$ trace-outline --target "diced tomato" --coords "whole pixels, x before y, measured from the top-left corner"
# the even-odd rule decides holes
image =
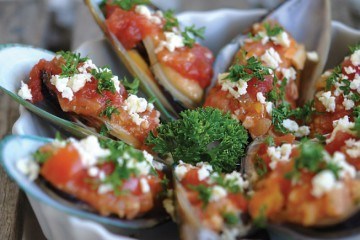
[[[265,76],[264,79],[264,81],[259,80],[255,78],[252,78],[248,83],[247,91],[249,95],[250,95],[252,99],[257,100],[257,93],[260,92],[264,94],[262,95],[266,96],[266,92],[267,94],[273,87],[273,78],[270,76]]]
[[[147,36],[151,35],[155,35],[161,30],[160,26],[148,20],[146,17],[136,13],[133,11],[125,11],[118,7],[114,11],[112,8],[112,13],[106,20],[106,24],[109,29],[117,38],[123,45],[128,50],[133,48],[143,39]]]
[[[335,137],[332,142],[328,143],[325,147],[326,150],[331,154],[335,153],[335,152],[340,150],[342,146],[344,146],[346,140],[353,138],[353,135],[349,133],[341,131],[336,132],[336,133]]]
[[[83,166],[78,152],[73,146],[69,145],[66,147],[61,149],[53,155],[44,163],[41,169],[41,174],[50,182],[55,185],[65,186],[68,181],[76,176],[79,172],[83,171]]]
[[[229,194],[228,197],[235,205],[235,206],[243,211],[247,211],[248,203],[248,202],[244,196],[240,193],[236,194]]]
[[[287,135],[279,136],[274,137],[274,141],[277,146],[282,144],[283,143],[290,143],[290,144],[294,142],[295,140],[295,136],[291,134],[285,134]]]
[[[195,169],[190,169],[185,175],[181,181],[181,182],[184,186],[193,185],[198,185],[204,181],[200,181],[198,175],[198,168],[193,168]]]
[[[158,58],[162,62],[175,70],[183,76],[199,83],[202,88],[209,86],[213,74],[212,65],[214,61],[214,57],[211,51],[207,48],[198,44],[194,44],[193,48],[187,47],[180,48],[173,52],[169,52],[166,48],[158,54]]]
[[[137,178],[131,178],[127,180],[123,183],[121,190],[127,190],[136,195],[140,195],[142,194],[141,187],[139,183],[139,179]]]

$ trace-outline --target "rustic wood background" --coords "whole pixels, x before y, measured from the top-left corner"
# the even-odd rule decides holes
[[[75,1],[69,0],[65,1],[37,0],[0,0],[0,43],[22,43],[29,44],[53,50],[76,48],[83,42],[90,39],[102,37],[102,35],[80,0]],[[0,166],[0,239],[44,239],[33,213],[25,196],[11,180],[7,176]],[[193,0],[177,1],[178,10],[205,10],[223,7],[243,8],[266,7],[277,1],[241,0],[205,0],[201,1]],[[351,26],[359,29],[360,25],[360,0],[332,0],[332,11],[333,19],[343,22]],[[14,122],[18,117],[18,104],[11,100],[4,93],[0,92],[0,140],[6,135],[11,133],[11,129]],[[163,0],[155,0],[155,2],[164,2],[168,4],[170,2]],[[66,2],[63,6],[58,2]]]

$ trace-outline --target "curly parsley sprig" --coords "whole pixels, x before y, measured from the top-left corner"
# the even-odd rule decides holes
[[[90,58],[86,57],[81,57],[80,53],[74,53],[70,51],[60,51],[55,53],[58,55],[62,57],[65,61],[65,62],[61,67],[62,71],[60,75],[62,77],[70,77],[74,75],[79,73],[78,66],[79,64],[84,62],[88,60]]]
[[[212,108],[199,108],[195,110],[187,110],[180,113],[180,119],[175,121],[169,122],[160,126],[157,130],[157,135],[150,133],[146,141],[148,145],[153,146],[153,151],[162,155],[171,154],[175,162],[183,161],[194,165],[199,162],[208,162],[213,166],[216,171],[226,172],[230,172],[234,170],[239,162],[240,158],[244,155],[244,151],[248,140],[248,134],[244,127],[241,125],[228,114],[223,114],[220,110]]]

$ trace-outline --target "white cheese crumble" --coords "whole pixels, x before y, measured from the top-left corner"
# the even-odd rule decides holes
[[[346,160],[346,156],[341,152],[335,152],[331,160],[331,162],[335,163],[341,169],[339,172],[339,176],[340,178],[344,178],[347,176],[351,178],[354,178],[356,175],[356,170],[352,165],[348,164]]]
[[[16,166],[19,171],[27,177],[30,181],[34,181],[38,176],[39,174],[40,168],[38,164],[33,158],[29,157],[25,158],[23,158],[16,162]]]
[[[100,186],[99,184],[98,191],[97,189],[98,194],[103,194],[113,191],[113,186],[110,184],[101,184]]]
[[[103,158],[109,156],[111,152],[110,151],[109,149],[105,149],[101,148],[98,138],[92,135],[79,141],[72,139],[71,140],[72,145],[75,147],[79,154],[83,165],[85,168],[89,168],[95,166],[98,162],[99,158]]]
[[[137,125],[141,125],[142,122],[147,122],[147,119],[140,116],[139,113],[143,113],[148,110],[150,110],[151,111],[154,107],[152,103],[148,103],[146,99],[145,98],[141,98],[135,95],[130,94],[126,100],[125,101],[125,106],[123,106],[123,109],[127,111],[131,117],[132,121]]]
[[[32,101],[32,97],[31,90],[27,84],[25,84],[22,80],[21,83],[21,87],[19,91],[18,90],[18,95],[25,100],[27,100]]]
[[[178,179],[180,181],[184,178],[186,174],[189,170],[189,167],[186,165],[181,161],[179,161],[179,166],[178,164],[175,168],[175,175]]]
[[[280,63],[282,63],[282,61],[279,54],[278,53],[274,48],[271,48],[267,50],[266,51],[261,57],[261,59],[264,63],[266,65],[274,69],[278,68]]]
[[[202,181],[209,177],[211,173],[212,171],[213,173],[213,168],[210,164],[202,162],[200,162],[196,164],[197,167],[201,167],[200,168],[198,171],[198,178],[201,182]]]
[[[100,169],[98,167],[92,166],[94,167],[90,167],[87,172],[89,176],[94,177],[98,176],[100,172]]]
[[[127,153],[125,151],[124,155],[118,158],[117,161],[120,164],[118,165],[123,165],[125,162],[127,168],[136,169],[139,175],[147,175],[150,173],[152,166],[152,164],[145,159],[145,161],[139,161],[139,160],[134,158]]]
[[[271,115],[272,114],[273,104],[272,102],[266,102],[266,110],[269,115]]]
[[[331,91],[324,92],[322,91],[317,94],[317,97],[321,103],[325,106],[327,112],[334,112],[336,107],[335,98],[334,96],[331,96]]]
[[[157,11],[156,14],[153,14],[147,6],[143,5],[137,5],[135,8],[135,12],[139,14],[144,16],[152,22],[156,24],[161,24],[162,22],[161,18],[162,14],[160,11]]]
[[[344,98],[343,103],[342,103],[345,108],[345,110],[351,110],[355,105],[354,101],[345,97]]]
[[[356,141],[355,139],[349,139],[345,141],[346,147],[347,147],[346,151],[347,155],[348,155],[352,158],[359,158],[360,156],[360,140]]]
[[[263,94],[262,92],[258,92],[256,96],[258,101],[263,104],[266,104],[266,99]]]
[[[218,79],[219,83],[221,86],[221,90],[224,91],[228,91],[234,98],[238,98],[242,95],[244,95],[247,93],[247,89],[248,85],[247,82],[241,79],[237,80],[239,81],[233,82],[228,79],[226,79],[226,75],[227,77],[228,73],[222,73],[224,74],[219,74]]]
[[[292,150],[292,145],[290,144],[283,144],[283,145],[276,147],[272,146],[267,148],[267,153],[269,156],[271,160],[271,162],[269,165],[271,169],[275,169],[278,162],[287,161],[291,160],[289,158],[291,154]]]
[[[307,52],[307,59],[313,62],[318,62],[319,60],[319,56],[317,52],[313,51],[309,52]]]
[[[351,66],[347,66],[349,67],[344,67],[345,72],[348,74],[352,74],[356,72],[356,70]]]
[[[217,185],[216,185],[212,187],[211,195],[209,200],[213,202],[218,201],[223,198],[227,196],[227,192],[226,189],[221,186]]]
[[[286,78],[288,80],[295,80],[296,78],[296,70],[292,67],[288,68],[281,68],[281,72],[284,78]]]
[[[146,193],[150,192],[150,187],[148,182],[147,179],[143,178],[141,178],[140,181],[140,185],[141,191],[142,193]]]
[[[290,119],[285,119],[282,123],[282,124],[284,127],[285,128],[291,132],[293,132],[294,133],[296,137],[301,137],[306,136],[310,134],[310,128],[307,126],[300,126],[294,121]]]
[[[289,47],[290,45],[290,40],[288,34],[284,31],[282,31],[282,32],[276,35],[277,36],[272,36],[271,39],[275,44],[280,45],[284,47]]]
[[[340,187],[341,185],[337,182],[336,177],[332,171],[328,170],[323,170],[313,177],[312,182],[312,195],[318,198],[322,197],[322,196],[336,187]]]
[[[355,126],[354,122],[350,122],[348,116],[344,116],[344,117],[337,120],[333,121],[333,126],[334,128],[331,134],[329,139],[326,140],[326,143],[328,143],[332,142],[335,138],[338,131],[346,132],[350,133],[354,132],[351,129]]]
[[[360,93],[360,75],[358,74],[356,74],[354,78],[351,82],[350,85],[350,89],[355,90],[359,93]]]
[[[356,50],[350,57],[350,59],[353,65],[356,66],[360,65],[360,50]]]
[[[172,32],[164,32],[165,38],[167,40],[161,40],[156,49],[155,48],[155,53],[159,53],[161,51],[165,48],[169,49],[168,50],[168,51],[173,52],[176,48],[180,48],[185,46],[184,44],[183,37],[179,34]]]
[[[247,189],[249,186],[249,182],[246,180],[244,178],[241,173],[234,171],[233,172],[225,175],[224,180],[226,181],[230,181],[234,183],[238,186],[239,186],[242,191],[245,189]]]

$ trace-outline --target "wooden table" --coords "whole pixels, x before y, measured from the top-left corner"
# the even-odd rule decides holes
[[[48,32],[54,30],[53,26],[50,24],[54,19],[52,14],[48,12],[46,0],[0,0],[0,43],[8,43],[13,42],[29,44],[41,47],[46,47],[57,50],[71,46],[74,48],[78,47],[80,43],[92,38],[101,37],[101,34],[81,2],[75,0],[73,11],[75,15],[75,23],[73,29],[72,41],[58,37],[69,34],[69,30],[63,29],[62,26],[56,28],[57,34],[54,39]],[[44,239],[42,235],[33,213],[25,196],[11,180],[7,176],[0,166],[0,239],[21,239],[26,231],[31,229],[32,239]],[[2,92],[0,92],[0,139],[7,134],[11,134],[11,129],[14,122],[18,117],[18,105]],[[341,0],[332,0],[333,4],[332,10],[333,18],[356,28],[360,27],[358,11],[354,11],[352,16],[348,11],[348,2],[353,1],[357,1],[360,7],[360,0],[351,0],[347,1]],[[221,7],[228,7],[247,8],[252,7],[253,2],[242,0],[225,0],[220,2],[216,0],[207,0],[206,9]],[[198,10],[201,9],[206,10],[196,1],[186,0],[181,2],[179,8],[183,10],[194,9]],[[81,29],[87,29],[86,33]]]

